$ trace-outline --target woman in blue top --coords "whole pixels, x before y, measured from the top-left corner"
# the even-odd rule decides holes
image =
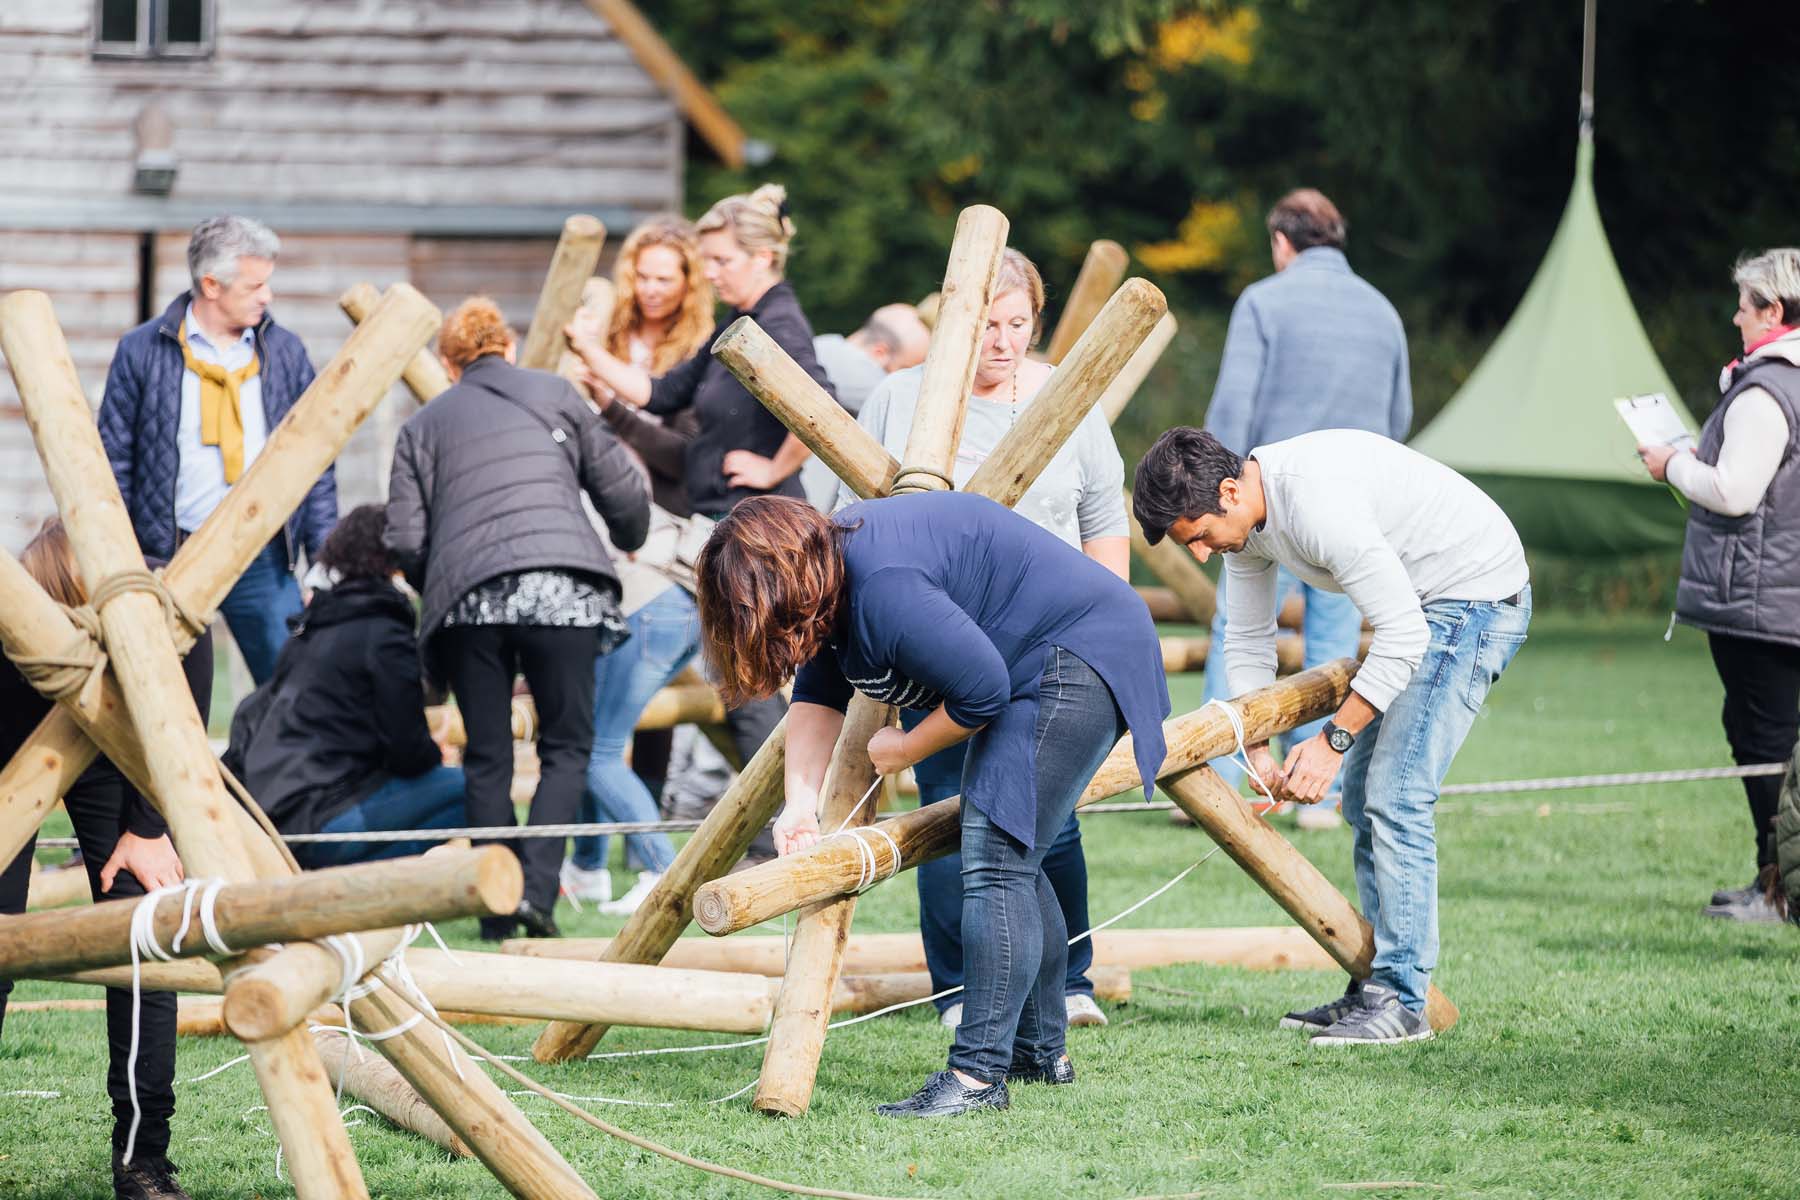
[[[867,746],[876,770],[887,775],[966,740],[961,830],[966,1001],[947,1070],[934,1074],[914,1097],[877,1110],[886,1116],[939,1116],[1008,1105],[1007,1081],[1072,1082],[1063,997],[1067,934],[1059,905],[1040,864],[1090,778],[1127,728],[1147,787],[1164,755],[1161,722],[1169,710],[1159,646],[1147,609],[1128,585],[1051,534],[987,499],[955,492],[865,501],[827,518],[802,502],[769,496],[743,501],[715,529],[698,563],[698,597],[706,649],[728,702],[770,694],[797,671],[786,742],[786,809],[776,824],[777,847],[785,855],[818,841],[818,794],[853,689],[884,702],[931,711],[913,730],[882,729]]]

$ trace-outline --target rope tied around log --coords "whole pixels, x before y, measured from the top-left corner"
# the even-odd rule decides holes
[[[76,628],[76,635],[61,653],[49,655],[21,655],[6,651],[7,656],[36,690],[56,702],[73,699],[84,711],[93,711],[108,663],[101,613],[109,602],[129,592],[142,592],[154,596],[161,605],[172,636],[178,641],[182,632],[189,632],[196,641],[207,631],[207,621],[194,612],[169,590],[160,570],[130,569],[110,574],[93,589],[86,605],[56,605]]]
[[[911,476],[922,476],[941,482],[944,490],[955,491],[956,486],[951,476],[941,471],[921,466],[907,464],[901,466],[895,477],[895,482],[889,494],[895,495],[914,490],[933,490],[910,481]]]

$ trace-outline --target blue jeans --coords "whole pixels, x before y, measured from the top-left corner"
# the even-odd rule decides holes
[[[1059,901],[1042,866],[1049,849],[1069,821],[1084,787],[1125,731],[1125,723],[1107,686],[1091,667],[1069,651],[1051,648],[1042,677],[1035,733],[1037,821],[1032,850],[1007,835],[973,804],[963,805],[961,827],[965,985],[963,1014],[949,1058],[949,1067],[988,1082],[1001,1080],[1013,1062],[1047,1065],[1063,1053],[1066,1039],[1065,985],[1069,938]],[[988,747],[980,732],[969,741],[968,762],[974,764]]]
[[[272,676],[278,655],[289,635],[287,619],[302,609],[300,593],[278,538],[262,549],[218,606],[256,684],[260,686]]]
[[[445,829],[467,825],[463,771],[459,768],[439,765],[416,777],[393,777],[364,800],[338,813],[321,827],[320,833],[345,833],[414,829]],[[421,840],[404,842],[343,842],[304,844],[296,847],[296,856],[309,868],[331,867],[421,854],[435,842]]]
[[[624,759],[639,717],[652,697],[686,666],[699,649],[700,627],[695,600],[684,589],[672,585],[628,618],[631,638],[595,662],[594,733],[581,809],[581,821],[653,822],[660,819],[658,804],[645,784]],[[660,873],[672,863],[675,851],[666,833],[625,834],[628,859],[643,869]],[[587,835],[574,840],[573,862],[590,871],[606,865],[607,838]]]
[[[1375,932],[1371,980],[1396,990],[1408,1009],[1422,1012],[1439,948],[1434,807],[1443,778],[1480,712],[1490,688],[1525,642],[1531,611],[1529,587],[1517,603],[1438,601],[1424,607],[1431,643],[1408,687],[1358,735],[1343,764],[1343,815],[1353,831],[1355,870],[1360,906]]]
[[[1302,669],[1309,669],[1343,657],[1357,656],[1363,617],[1349,597],[1303,583],[1284,568],[1278,572],[1277,601],[1278,607],[1298,589],[1304,601]],[[1226,632],[1225,580],[1222,573],[1205,674],[1202,704],[1213,699],[1230,699],[1223,652]],[[1235,758],[1219,758],[1211,764],[1228,784],[1239,788],[1246,774]],[[1285,746],[1293,746],[1317,734],[1325,723],[1323,718],[1296,728],[1282,739]],[[1341,782],[1334,782],[1332,792],[1335,797],[1341,790]]]

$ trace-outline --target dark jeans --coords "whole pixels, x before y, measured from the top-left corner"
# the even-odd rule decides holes
[[[920,908],[920,930],[933,994],[964,984],[962,856],[959,851],[925,863],[915,870]],[[1070,938],[1086,932],[1090,925],[1087,901],[1088,876],[1078,819],[1073,814],[1045,855],[1042,866],[1056,895]],[[954,746],[916,765],[921,806],[956,796],[961,792],[961,770],[967,747]],[[1093,959],[1092,940],[1084,939],[1069,947],[1064,994],[1093,994],[1093,985],[1087,974]],[[909,709],[901,714],[903,727],[911,730],[927,714]],[[940,1012],[963,1001],[960,992],[935,1001]]]
[[[144,990],[140,997],[140,1037],[135,1073],[141,1119],[134,1147],[134,1160],[165,1156],[170,1142],[170,1123],[175,1109],[174,1084],[177,1009],[175,992]],[[98,902],[141,897],[146,889],[129,871],[116,874],[111,892],[100,892],[99,872],[113,853],[125,825],[127,792],[115,776],[96,783],[84,777],[66,795],[65,804],[81,847],[94,901]],[[130,988],[106,988],[105,995],[109,1063],[106,1086],[114,1117],[112,1144],[115,1153],[123,1152],[132,1116],[127,1070],[132,1024],[132,1001]],[[0,875],[0,914],[18,914],[26,910],[30,866],[36,835]],[[0,1025],[12,983],[0,980]]]
[[[1072,653],[1052,647],[1042,676],[1035,736],[1036,831],[1034,848],[1029,850],[996,827],[988,817],[972,804],[963,805],[961,832],[963,899],[962,926],[966,980],[963,1014],[949,1058],[949,1067],[990,1083],[1001,1079],[1013,1061],[1047,1064],[1063,1053],[1066,1035],[1065,986],[1069,937],[1059,901],[1042,866],[1048,851],[1070,819],[1087,782],[1125,731],[1125,723],[1107,686],[1093,669]],[[984,733],[969,741],[968,763],[989,750]]]
[[[287,619],[302,608],[299,590],[278,538],[262,550],[226,595],[219,608],[257,686],[272,676],[277,658],[289,635]]]
[[[594,662],[598,643],[596,629],[522,626],[456,626],[442,632],[442,663],[468,732],[463,764],[468,822],[479,827],[515,824],[511,794],[513,755],[510,702],[515,675],[524,674],[538,713],[540,777],[529,811],[528,825],[573,823],[579,812],[593,731]],[[524,899],[545,914],[553,911],[564,848],[561,838],[533,838],[507,842],[519,858],[524,874]],[[483,918],[483,929],[497,933],[513,925],[509,918]]]
[[[1710,651],[1724,689],[1723,726],[1735,762],[1741,765],[1786,761],[1792,757],[1800,727],[1800,647],[1732,635],[1708,633]],[[1781,776],[1743,779],[1753,827],[1758,870],[1776,862],[1772,825],[1778,806]]]
[[[439,765],[418,776],[390,778],[366,799],[339,812],[321,826],[319,833],[357,833],[391,830],[454,828],[466,825],[465,776],[461,768]],[[357,842],[303,843],[295,847],[296,856],[310,869],[418,855],[435,843],[424,840],[400,842]]]

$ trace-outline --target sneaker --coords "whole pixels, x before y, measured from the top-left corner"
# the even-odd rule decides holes
[[[1747,898],[1737,903],[1715,904],[1702,909],[1704,916],[1748,923],[1779,923],[1785,920],[1785,914],[1776,905],[1771,903],[1764,892],[1756,890]]]
[[[1754,878],[1750,883],[1740,888],[1716,890],[1712,895],[1709,903],[1713,906],[1721,906],[1745,903],[1753,899],[1764,891],[1759,880]]]
[[[1360,1005],[1361,981],[1353,978],[1342,996],[1312,1008],[1288,1012],[1279,1022],[1279,1028],[1321,1030],[1333,1025]]]
[[[590,870],[579,866],[570,858],[564,861],[559,873],[559,880],[562,892],[576,901],[584,901],[603,904],[611,900],[612,892],[610,871],[603,867]]]
[[[940,1011],[939,1020],[940,1025],[948,1028],[955,1029],[959,1027],[961,1022],[963,1006],[959,1001]]]
[[[131,1164],[125,1166],[115,1154],[113,1165],[113,1179],[115,1200],[192,1200],[175,1180],[180,1168],[165,1158],[135,1158]]]
[[[1065,1003],[1068,1027],[1101,1027],[1108,1025],[1108,1018],[1090,995],[1083,993],[1073,993],[1066,996]]]
[[[552,913],[539,909],[529,901],[522,900],[512,916],[519,924],[526,938],[559,938],[561,934]],[[488,937],[485,926],[482,931],[483,939]]]
[[[662,877],[660,872],[641,871],[635,884],[620,898],[600,905],[599,910],[602,914],[618,916],[630,915],[639,908]]]
[[[1312,1035],[1308,1042],[1313,1045],[1379,1045],[1428,1040],[1435,1035],[1422,1013],[1414,1013],[1401,1004],[1396,990],[1366,981],[1361,984],[1359,1006],[1327,1028]]]
[[[1302,831],[1317,831],[1337,829],[1343,827],[1345,823],[1340,811],[1335,805],[1328,803],[1300,806],[1295,816],[1297,828]]]
[[[962,1083],[953,1071],[946,1070],[932,1074],[916,1094],[903,1101],[879,1106],[876,1111],[879,1116],[899,1118],[917,1118],[953,1116],[982,1109],[1005,1110],[1010,1106],[1005,1080],[983,1086],[972,1088]]]

